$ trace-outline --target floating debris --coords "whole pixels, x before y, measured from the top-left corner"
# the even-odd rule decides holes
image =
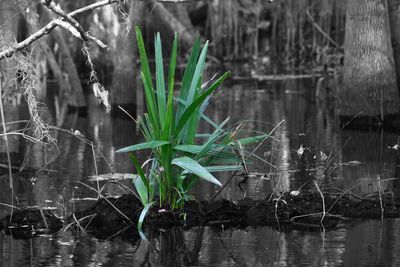
[[[109,173],[105,174],[102,174],[97,176],[95,175],[89,177],[88,181],[92,181],[91,182],[95,181],[99,181],[118,180],[132,180],[136,179],[137,175],[136,174],[128,173]]]
[[[305,150],[302,144],[301,144],[299,148],[299,149],[296,150],[297,153],[300,158],[303,154]]]

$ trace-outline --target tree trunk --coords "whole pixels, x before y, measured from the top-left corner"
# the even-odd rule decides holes
[[[181,4],[176,4],[172,3],[164,6],[178,19],[187,30],[188,31],[196,31],[193,27],[193,25],[191,21],[188,13],[185,6]]]
[[[391,35],[391,42],[393,50],[395,66],[396,66],[396,70],[397,86],[398,91],[400,94],[400,0],[388,0],[389,14],[390,29]]]
[[[56,112],[55,121],[57,126],[61,127],[68,109],[68,105],[78,106],[77,103],[73,97],[73,90],[70,84],[69,79],[65,76],[63,71],[58,63],[56,58],[47,41],[49,38],[42,38],[37,41],[39,44],[40,50],[36,51],[37,56],[35,57],[38,59],[40,58],[46,60],[58,85],[59,89],[59,96],[61,101],[59,102],[61,107],[57,107],[56,110],[60,112]],[[30,29],[31,34],[39,30],[38,7],[37,5],[31,5],[29,11],[25,12],[25,17]],[[20,0],[19,8],[22,8],[28,4],[26,0]],[[42,96],[43,99],[46,92],[37,92],[37,94]],[[80,104],[84,106],[84,99],[81,99]],[[44,90],[43,89],[43,85],[39,86],[40,91]],[[79,80],[73,84],[79,83]],[[40,65],[38,62],[35,64]]]
[[[136,52],[135,26],[141,26],[143,15],[145,11],[145,5],[142,1],[136,1],[131,1],[129,12],[128,30],[120,29],[117,39],[116,49],[114,53],[114,65],[113,84],[111,92],[111,100],[114,105],[124,105],[136,103],[136,78],[139,72],[136,68],[137,50]],[[122,22],[120,26],[123,26]]]
[[[18,120],[19,116],[18,109],[18,105],[17,101],[19,92],[17,89],[16,73],[17,69],[17,63],[13,58],[0,61],[0,76],[1,90],[2,92],[0,101],[2,102],[4,113],[4,122],[6,123]],[[20,16],[14,17],[19,11],[17,6],[13,0],[0,0],[0,9],[1,41],[7,46],[13,44],[17,38]],[[16,135],[7,135],[8,145],[8,152],[19,152],[19,137]],[[6,143],[4,137],[0,137],[0,153],[6,152]],[[6,131],[10,132],[14,130],[18,127],[18,124],[6,125]],[[0,124],[0,132],[3,133],[3,128]],[[0,50],[4,49],[3,45],[0,43]],[[0,115],[1,124],[3,122]]]
[[[62,62],[62,66],[68,76],[67,77],[72,90],[72,96],[69,97],[69,99],[65,99],[62,101],[70,101],[69,105],[78,107],[82,107],[86,106],[86,102],[78,71],[68,46],[67,42],[64,37],[60,29],[56,27],[51,33],[51,35],[60,47],[60,51]],[[50,13],[50,11],[44,8],[42,11],[42,17],[46,18],[46,20],[51,20],[55,17]]]
[[[186,51],[190,49],[194,43],[197,36],[197,31],[193,30],[193,26],[191,23],[186,11],[183,7],[176,7],[174,12],[172,12],[166,8],[162,3],[158,3],[152,8],[151,6],[152,17],[158,20],[160,24],[164,26],[172,33],[177,32],[179,37],[180,46]],[[173,7],[169,8],[172,9]]]
[[[339,89],[339,111],[341,116],[353,116],[361,112],[365,116],[380,116],[382,120],[385,115],[398,113],[399,102],[398,93],[396,87],[396,78],[392,47],[390,41],[390,33],[387,4],[386,0],[348,0],[347,4],[346,23],[344,75],[344,87]]]

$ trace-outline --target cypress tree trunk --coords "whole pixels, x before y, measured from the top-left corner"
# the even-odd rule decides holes
[[[60,28],[57,28],[52,31],[51,35],[54,39],[56,43],[60,46],[60,54],[62,61],[62,67],[65,71],[68,76],[68,79],[72,89],[71,96],[61,101],[66,102],[71,106],[82,107],[86,106],[86,102],[79,74],[75,63],[71,54],[71,52],[66,39],[63,34]],[[47,9],[43,7],[41,17],[47,20],[51,20],[55,18],[53,14]]]
[[[361,112],[365,116],[380,116],[382,119],[385,115],[394,114],[398,112],[399,102],[398,93],[396,87],[396,76],[393,56],[393,52],[390,39],[390,35],[387,0],[348,0],[347,4],[346,23],[344,75],[343,81],[345,85],[339,89],[339,114],[343,116],[353,116]]]
[[[13,58],[0,61],[0,80],[2,93],[0,101],[2,101],[4,114],[4,121],[6,123],[18,120],[18,103],[17,101],[19,92],[17,88],[16,74],[17,68],[17,63]],[[14,43],[17,37],[19,25],[19,17],[14,17],[19,11],[16,4],[13,0],[0,0],[0,14],[1,36],[2,40],[6,45]],[[7,135],[8,147],[9,152],[19,152],[19,139],[17,135]],[[6,143],[4,137],[0,137],[0,153],[6,152]],[[14,130],[18,127],[18,124],[6,125],[6,131],[10,132]],[[3,128],[0,124],[0,132],[3,133]],[[4,123],[3,122],[0,116],[0,123]],[[0,48],[6,48],[1,45],[0,43]]]
[[[150,4],[148,7],[152,15],[151,19],[152,19],[151,23],[158,28],[155,24],[160,24],[163,28],[167,30],[171,33],[177,32],[179,37],[179,46],[185,50],[189,50],[192,46],[198,36],[197,31],[193,30],[193,26],[188,16],[186,11],[183,6],[179,6],[182,4],[175,4],[167,9],[167,6],[161,3],[157,3],[154,7]],[[154,23],[155,20],[158,23]],[[151,36],[151,40],[154,38]]]
[[[129,11],[129,30],[120,29],[117,39],[116,50],[114,53],[114,64],[113,85],[111,91],[111,99],[113,104],[123,105],[136,103],[136,78],[138,74],[138,70],[136,68],[136,51],[135,26],[140,26],[145,13],[145,6],[144,2],[134,0],[130,3],[131,5]]]
[[[390,29],[391,35],[391,42],[393,50],[395,66],[396,66],[396,75],[398,92],[400,92],[400,37],[400,0],[388,0],[389,14]]]

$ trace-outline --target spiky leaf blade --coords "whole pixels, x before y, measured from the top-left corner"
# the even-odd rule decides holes
[[[212,85],[187,107],[181,117],[175,130],[175,136],[178,136],[180,132],[183,128],[195,110],[202,104],[205,99],[219,87],[226,78],[230,76],[230,72],[226,72]]]
[[[132,152],[145,149],[153,149],[169,144],[171,144],[167,141],[149,141],[151,142],[147,142],[129,146],[118,150],[117,149],[116,153],[123,153]]]
[[[185,170],[188,171],[205,180],[215,184],[219,186],[223,186],[222,185],[215,177],[196,161],[188,157],[184,156],[184,157],[175,158],[172,162],[173,165],[176,165]]]
[[[140,214],[137,227],[141,237],[143,238],[141,239],[145,239],[144,235],[142,231],[142,226],[145,218],[148,212],[154,203],[155,202],[151,202],[146,204]]]
[[[158,32],[155,38],[155,52],[156,74],[156,82],[157,96],[157,100],[159,115],[161,122],[164,122],[166,117],[166,105],[167,107],[166,98],[165,84],[164,75],[164,68],[163,63],[162,48],[160,34]]]

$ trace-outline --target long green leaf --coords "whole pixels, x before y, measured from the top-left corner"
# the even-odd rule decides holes
[[[209,95],[217,89],[219,85],[221,85],[224,80],[230,75],[230,72],[226,72],[212,85],[195,100],[187,107],[181,117],[175,130],[175,136],[178,136],[180,132],[183,128],[190,117],[197,108],[201,105],[208,95]]]
[[[134,180],[135,189],[139,195],[141,201],[144,206],[149,203],[149,193],[146,186],[141,178],[139,178],[140,176]]]
[[[164,122],[166,117],[166,105],[167,107],[166,98],[165,84],[164,75],[164,71],[161,40],[160,35],[158,32],[155,38],[155,52],[156,74],[156,81],[157,95],[157,99],[159,115],[161,122]]]
[[[137,25],[135,28],[139,53],[142,70],[151,88],[153,88],[152,83],[150,70],[147,57],[144,43],[141,31],[139,27]]]
[[[240,165],[222,165],[220,166],[211,166],[205,167],[206,170],[212,173],[213,172],[223,172],[236,171],[241,170],[244,168]]]
[[[196,39],[195,43],[192,50],[187,64],[184,73],[182,80],[182,84],[180,89],[179,98],[183,100],[183,103],[178,104],[176,116],[176,122],[179,120],[186,106],[186,100],[194,72],[196,68],[196,63],[199,56],[201,44],[200,39]]]
[[[174,95],[174,90],[176,63],[177,57],[178,41],[178,37],[176,33],[175,32],[172,48],[169,68],[168,79],[168,89],[167,110],[167,114],[163,130],[164,134],[163,138],[166,139],[170,137],[172,131],[171,128],[174,124],[174,116],[173,111],[174,107],[173,103]]]
[[[140,214],[137,227],[139,232],[141,234],[142,239],[144,236],[142,232],[142,226],[145,218],[148,212],[154,203],[155,202],[151,202],[147,204],[146,204]]]
[[[269,134],[261,134],[263,135],[259,135],[251,137],[244,138],[233,141],[232,143],[240,143],[241,145],[245,145],[249,144],[263,141],[269,137]]]
[[[149,141],[151,142],[147,142],[134,145],[123,148],[116,151],[116,153],[121,153],[132,152],[145,149],[152,149],[160,147],[171,143],[167,142],[169,141]]]
[[[142,181],[146,188],[146,191],[149,192],[149,181],[147,180],[143,169],[139,163],[134,153],[129,153],[129,156],[137,171]]]
[[[226,119],[225,119],[208,139],[204,145],[203,144],[203,148],[200,153],[197,154],[199,155],[196,155],[195,159],[198,159],[202,157],[208,153],[213,147],[213,145],[218,139],[223,137],[224,133],[223,131],[223,127],[228,123],[229,119],[229,117]]]
[[[150,122],[152,123],[152,127],[156,136],[159,132],[160,126],[159,118],[159,115],[157,111],[157,107],[154,96],[153,90],[151,86],[148,82],[148,80],[145,76],[144,72],[142,70],[141,75],[145,92],[146,103],[150,118]],[[161,136],[157,136],[158,138]]]
[[[192,78],[188,92],[187,98],[185,99],[186,105],[191,105],[195,99],[199,96],[203,73],[207,53],[208,45],[208,40],[203,47],[201,52],[194,72]],[[189,118],[186,125],[183,127],[184,131],[181,135],[182,141],[191,144],[194,142],[195,135],[200,119],[200,108],[204,103],[211,96],[207,96],[205,100],[202,101],[201,105],[200,105],[194,109]]]
[[[198,90],[198,86],[201,80],[205,64],[208,46],[208,41],[207,41],[202,50],[198,61],[196,67],[195,71],[192,77],[192,79],[188,93],[186,100],[188,104],[192,103]]]
[[[185,157],[175,158],[172,162],[172,164],[181,167],[181,168],[190,172],[205,180],[220,186],[222,186],[222,185],[215,177],[196,161],[188,157],[184,156]]]
[[[154,93],[151,74],[146,53],[145,47],[141,31],[139,27],[135,27],[136,32],[137,42],[139,53],[142,71],[141,70],[141,75],[145,92],[146,103],[148,111],[150,115],[151,121],[153,125],[154,130],[158,133],[160,128],[159,122],[157,118],[159,118],[158,109]],[[160,136],[157,137],[160,138]]]
[[[220,147],[214,147],[208,151],[206,155],[222,159],[229,159],[236,160],[240,158],[234,153],[231,153],[223,150],[224,147],[218,146]],[[200,153],[203,149],[203,146],[199,145],[178,145],[174,147],[174,150],[176,150],[189,153],[196,155]],[[228,146],[225,147],[228,148]]]
[[[207,171],[211,173],[218,172],[224,172],[239,171],[243,169],[243,166],[239,165],[215,165],[217,166],[212,166],[204,167]],[[184,175],[190,172],[187,171],[184,171],[182,174]]]

